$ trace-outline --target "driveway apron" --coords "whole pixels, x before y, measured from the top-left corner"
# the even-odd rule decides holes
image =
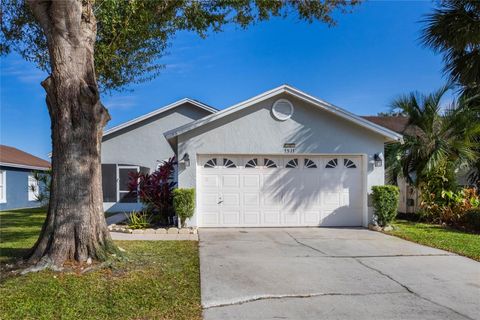
[[[480,319],[480,264],[470,259],[439,250],[423,246],[394,237],[360,228],[273,228],[269,229],[200,229],[200,259],[202,302],[205,319],[406,319]]]

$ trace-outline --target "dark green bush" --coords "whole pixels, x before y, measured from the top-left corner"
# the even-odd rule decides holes
[[[397,210],[399,202],[399,189],[397,186],[389,185],[383,186],[372,186],[372,198],[375,216],[378,224],[383,227],[389,225],[395,218],[397,214]]]
[[[184,226],[186,219],[192,217],[194,213],[195,207],[195,189],[191,188],[192,189],[187,189],[177,188],[179,189],[174,189],[173,194],[173,205],[175,212],[180,219],[183,227]]]
[[[468,229],[471,229],[476,231],[480,231],[480,206],[476,208],[469,209],[466,213],[465,218],[465,223]]]

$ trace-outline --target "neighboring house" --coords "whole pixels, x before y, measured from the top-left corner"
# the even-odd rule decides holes
[[[219,227],[328,226],[367,226],[372,217],[372,210],[368,195],[372,186],[384,184],[384,143],[402,140],[402,135],[307,94],[287,85],[283,85],[274,89],[218,112],[211,108],[192,100],[186,99],[105,132],[102,147],[102,157],[103,169],[109,168],[104,174],[104,188],[108,188],[106,194],[106,208],[123,210],[127,175],[130,170],[153,171],[158,162],[174,154],[180,159],[176,176],[179,188],[196,188],[196,213],[187,223],[191,226]]]
[[[50,163],[47,161],[20,150],[9,146],[0,145],[0,210],[7,210],[25,208],[37,207],[41,205],[37,200],[36,195],[38,194],[39,188],[37,181],[33,177],[33,171],[47,171],[50,167]]]

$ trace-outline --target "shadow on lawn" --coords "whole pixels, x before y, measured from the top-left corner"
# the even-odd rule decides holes
[[[31,209],[25,209],[0,212],[0,264],[12,262],[26,255],[34,244],[39,234],[43,223],[45,219],[45,209],[39,208],[35,208]]]

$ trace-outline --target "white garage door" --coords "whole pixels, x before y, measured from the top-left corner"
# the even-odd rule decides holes
[[[351,156],[242,156],[216,155],[214,156],[199,156],[198,167],[198,222],[200,227],[262,227],[285,226],[362,226],[362,183],[361,156]]]

